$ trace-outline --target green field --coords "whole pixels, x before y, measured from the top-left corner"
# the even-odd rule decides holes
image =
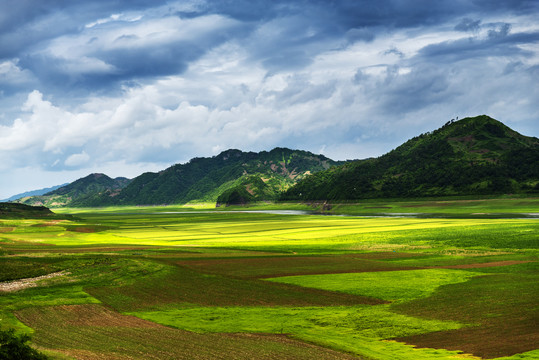
[[[413,201],[384,201],[335,205],[328,211],[364,215],[423,213],[421,217],[391,217],[296,215],[261,212],[236,212],[228,210],[319,210],[319,205],[259,205],[248,208],[213,209],[206,205],[57,210],[77,217],[72,220],[0,219],[0,326],[32,334],[32,345],[54,359],[255,359],[483,359],[539,359],[539,259],[539,220],[518,215],[539,213],[539,199],[468,199]]]

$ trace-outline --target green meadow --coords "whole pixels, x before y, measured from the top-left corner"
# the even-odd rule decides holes
[[[32,346],[54,359],[254,359],[539,359],[539,302],[539,218],[526,217],[539,212],[539,199],[505,199],[476,199],[385,201],[333,205],[329,212],[357,216],[333,216],[301,213],[285,214],[282,210],[318,211],[321,204],[261,204],[246,208],[214,208],[206,204],[166,207],[134,207],[91,209],[59,209],[55,211],[76,216],[70,220],[24,219],[0,219],[0,327],[32,335]],[[418,217],[384,216],[380,213],[397,215],[405,213],[423,214]]]

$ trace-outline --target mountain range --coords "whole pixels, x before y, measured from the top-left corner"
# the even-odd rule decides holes
[[[68,183],[64,183],[64,184],[46,188],[35,190],[25,192],[14,195],[6,199],[0,201],[4,202],[8,202],[26,197],[43,195],[47,193],[55,190],[63,186],[68,185]]]
[[[19,199],[18,202],[33,205],[42,205],[51,207],[68,206],[78,207],[87,206],[132,205],[153,205],[178,204],[192,202],[217,202],[224,205],[264,200],[277,200],[280,194],[298,181],[315,172],[325,170],[344,163],[331,160],[322,155],[316,155],[306,151],[276,148],[268,152],[243,152],[239,150],[227,150],[214,157],[191,159],[187,164],[177,164],[157,173],[147,172],[131,180],[124,178],[113,179],[103,174],[92,174],[41,196],[35,196]]]
[[[351,200],[355,199],[496,194],[507,193],[539,193],[539,139],[522,135],[500,122],[485,115],[448,122],[439,129],[414,137],[388,153],[377,158],[340,162],[305,151],[280,148],[257,153],[228,150],[209,158],[195,158],[184,164],[177,164],[157,173],[147,172],[131,180],[124,178],[113,179],[103,174],[93,174],[40,196],[25,197],[16,201],[31,205],[60,206],[156,205],[167,204],[183,204],[191,202],[216,202],[217,206],[248,203],[255,201],[272,201]]]
[[[94,203],[99,206],[94,200],[108,196],[112,197],[119,193],[123,188],[129,184],[131,180],[123,177],[113,179],[104,174],[91,174],[87,176],[53,190],[42,195],[24,197],[15,201],[17,202],[29,205],[51,207],[74,206],[85,206],[85,204]]]
[[[395,149],[380,157],[348,163],[342,166],[314,174],[300,182],[283,194],[281,200],[347,200],[352,199],[438,196],[528,193],[539,191],[539,139],[522,135],[494,119],[483,115],[458,121],[450,121],[437,130],[414,137]]]

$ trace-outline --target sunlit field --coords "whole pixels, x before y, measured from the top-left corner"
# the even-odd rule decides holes
[[[0,326],[31,334],[33,346],[55,359],[211,359],[215,358],[316,359],[493,359],[539,359],[539,307],[539,219],[520,217],[520,213],[539,213],[539,202],[535,199],[502,199],[477,201],[461,200],[446,204],[439,201],[391,202],[335,206],[337,214],[348,209],[350,214],[377,215],[383,205],[386,213],[424,213],[424,218],[271,214],[264,212],[235,212],[203,206],[155,208],[60,209],[77,217],[72,220],[24,220],[0,219]],[[231,210],[261,210],[284,209],[275,205],[262,205],[252,208]],[[285,209],[308,210],[314,208],[295,204]],[[513,216],[483,216],[509,213]],[[415,211],[402,211],[412,205]],[[445,211],[433,211],[444,206]]]

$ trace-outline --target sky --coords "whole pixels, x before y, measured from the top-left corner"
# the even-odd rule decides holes
[[[412,137],[436,129],[451,119],[487,114],[527,136],[539,136],[539,1],[533,0],[287,0],[195,0],[191,1],[133,0],[0,0],[0,199],[22,192],[67,183],[94,172],[131,178],[147,171],[158,171],[196,157],[213,156],[229,148],[251,151],[271,150],[275,146],[306,150],[338,160],[358,159],[382,155]]]

